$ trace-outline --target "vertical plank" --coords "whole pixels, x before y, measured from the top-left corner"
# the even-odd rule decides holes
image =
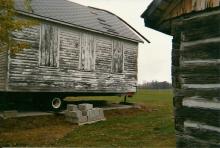
[[[45,25],[41,25],[41,30],[40,45],[40,65],[45,65],[44,61],[45,57],[45,45],[46,47],[45,42]]]
[[[57,27],[44,24],[43,23],[41,30],[41,37],[40,52],[41,50],[40,57],[40,65],[42,66],[57,67],[57,60],[58,54],[57,54],[59,49],[59,45],[58,40],[59,42],[58,35],[58,29]]]
[[[112,61],[112,41],[110,40],[99,39],[101,40],[96,40],[95,57],[96,55],[95,60],[95,70],[101,72],[106,72],[111,73]]]
[[[89,63],[88,61],[89,65],[89,69],[92,70],[94,70],[95,66],[95,62],[94,57],[95,59],[95,55],[94,52],[95,54],[94,40],[94,36],[90,35],[89,36],[89,50],[88,48],[89,52]]]
[[[87,46],[86,34],[83,33],[81,39],[82,37],[81,42],[82,42],[81,45],[81,62],[80,69],[83,70],[85,69],[85,56],[86,52],[85,54]]]
[[[54,67],[58,66],[57,65],[57,59],[58,55],[57,54],[59,49],[58,44],[59,46],[58,37],[58,28],[56,27],[52,27],[52,31],[51,36],[52,34],[51,39],[51,49],[52,47],[51,51],[51,55],[50,53],[51,57],[50,59],[51,59],[50,65]]]
[[[115,40],[113,42],[113,52],[112,67],[112,72],[115,73],[122,73],[123,71],[123,46],[122,42]]]
[[[83,33],[82,35],[82,39],[81,56],[81,69],[87,71],[93,71],[95,67],[94,56],[95,58],[94,51],[95,51],[94,44],[94,38],[93,36],[89,34]]]

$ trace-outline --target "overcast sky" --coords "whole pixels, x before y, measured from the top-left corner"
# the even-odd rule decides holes
[[[138,70],[138,83],[142,83],[145,81],[150,81],[154,80],[171,82],[171,57],[172,41],[172,37],[145,27],[144,26],[144,20],[140,17],[152,0],[69,0],[71,1],[88,6],[91,6],[111,11],[112,12],[122,18],[140,32],[144,36],[152,42],[149,44],[145,42],[144,44],[139,44]]]

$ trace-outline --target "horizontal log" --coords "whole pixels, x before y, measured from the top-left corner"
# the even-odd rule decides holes
[[[204,124],[198,122],[190,121],[186,121],[184,122],[184,126],[185,132],[183,133],[197,138],[198,139],[204,140],[208,142],[213,143],[220,144],[219,141],[220,143],[220,127],[217,127]]]
[[[216,75],[212,74],[180,74],[181,83],[184,84],[220,84],[220,77],[217,73]]]
[[[219,91],[220,87],[220,84],[201,84],[203,85],[199,84],[184,84],[183,83],[182,88],[187,89],[216,89],[217,90],[218,89]]]
[[[175,91],[175,95],[180,96],[190,97],[199,96],[203,98],[210,98],[210,99],[214,98],[218,98],[220,95],[220,89],[216,89],[210,88],[212,89],[205,88],[201,89],[203,88],[197,89],[199,88],[195,89],[197,88],[187,88],[189,89],[185,88],[186,89],[181,88],[183,89],[176,89]]]
[[[206,108],[190,107],[180,107],[182,108],[177,108],[175,114],[176,112],[176,117],[181,118],[184,120],[189,120],[201,123],[204,123],[211,126],[220,127],[220,119],[219,121],[220,114],[220,110],[217,109],[217,110]]]
[[[203,39],[211,38],[220,36],[220,28],[219,30],[220,22],[220,13],[216,13],[218,14],[204,15],[203,16],[191,19],[187,19],[184,21],[183,22],[184,30],[182,34],[182,41],[191,41]],[[213,23],[214,22],[216,23]]]
[[[194,97],[184,98],[182,104],[184,104],[182,105],[186,107],[197,108],[202,108],[207,109],[220,110],[220,99],[220,95],[219,98],[207,99],[196,96]],[[219,101],[217,101],[218,99]]]
[[[201,76],[204,75],[208,75],[206,74],[212,75],[214,76],[219,75],[220,71],[220,60],[218,59],[216,60],[200,60],[186,61],[182,61],[180,67],[180,73],[183,74],[200,74]]]
[[[176,140],[177,140],[176,144],[177,142],[177,147],[184,148],[195,148],[199,147],[197,148],[214,147],[212,148],[216,147],[216,148],[220,146],[220,144],[216,143],[212,143],[205,140],[201,140],[191,136],[185,135],[177,135]]]
[[[199,44],[190,46],[182,47],[181,53],[179,54],[181,54],[181,58],[184,60],[197,60],[214,59],[220,59],[220,41],[216,42],[206,43],[203,43]]]

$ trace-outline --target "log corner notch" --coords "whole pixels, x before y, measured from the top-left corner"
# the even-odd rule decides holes
[[[174,91],[174,102],[175,126],[177,138],[177,147],[220,147],[220,86],[220,0],[178,0],[174,2],[173,0],[154,0],[142,16],[145,20],[146,26],[173,36],[172,63],[172,79]]]

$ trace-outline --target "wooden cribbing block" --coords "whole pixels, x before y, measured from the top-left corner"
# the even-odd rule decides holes
[[[4,111],[3,114],[3,118],[7,119],[8,118],[12,118],[17,117],[18,112],[16,110],[13,110],[9,111]]]

